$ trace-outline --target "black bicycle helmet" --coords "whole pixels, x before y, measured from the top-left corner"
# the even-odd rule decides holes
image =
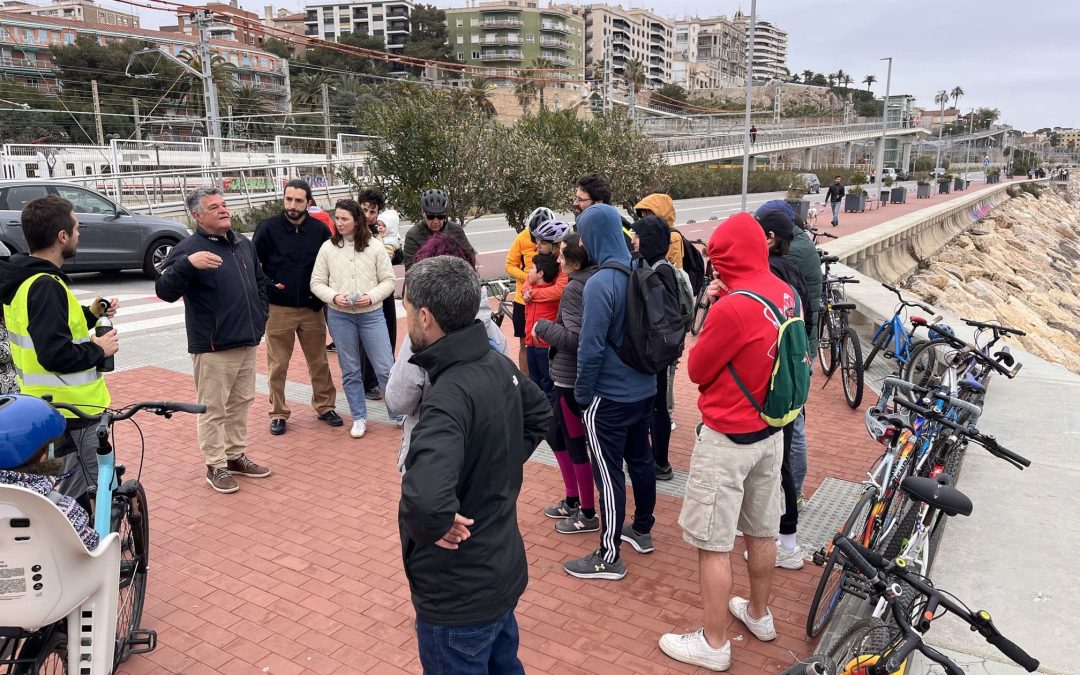
[[[450,208],[450,201],[446,192],[440,189],[430,189],[422,193],[420,200],[420,209],[422,213],[434,215],[439,215],[446,214]]]

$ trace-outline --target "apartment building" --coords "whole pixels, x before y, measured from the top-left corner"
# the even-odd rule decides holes
[[[102,25],[139,28],[139,17],[135,14],[98,6],[91,0],[54,0],[44,6],[18,0],[11,0],[7,2],[0,3],[0,11],[13,13],[47,17],[61,18]]]
[[[518,69],[530,67],[539,59],[545,59],[558,71],[550,73],[550,79],[566,80],[566,84],[584,81],[584,23],[580,17],[556,7],[539,8],[534,0],[496,0],[488,2],[472,3],[469,7],[446,9],[446,16],[450,45],[457,60],[470,65],[489,66],[480,73],[500,86],[511,86],[514,82],[505,76],[516,74]]]
[[[643,64],[645,72],[645,87],[658,88],[672,81],[673,73],[675,26],[674,21],[643,9],[630,9],[604,4],[579,5],[557,5],[563,10],[583,19],[585,30],[585,65],[598,67],[609,59],[614,77],[619,80],[625,74],[627,64],[636,60]]]
[[[752,78],[756,81],[767,81],[775,79],[785,79],[789,74],[787,59],[788,33],[772,23],[758,18],[755,23],[754,54]],[[742,30],[747,40],[749,35],[749,16],[743,14],[740,9],[734,16],[732,22]]]
[[[184,33],[197,38],[198,30],[190,21],[190,15],[197,9],[205,9],[212,12],[215,20],[209,27],[211,39],[235,41],[248,46],[259,47],[270,37],[263,33],[261,20],[258,14],[239,8],[237,0],[232,0],[228,3],[208,3],[204,5],[179,6],[175,10],[178,24],[174,26],[162,26],[160,30]]]
[[[305,7],[305,35],[334,41],[353,33],[362,33],[384,39],[386,50],[391,53],[400,53],[407,41],[411,31],[410,18],[415,6],[410,0],[400,0],[353,2],[341,2],[333,0],[307,0]]]
[[[674,60],[685,64],[675,67],[673,81],[686,89],[694,88],[693,83],[708,82],[707,88],[742,85],[745,81],[746,37],[743,28],[724,16],[707,18],[689,18],[675,22]],[[689,67],[694,63],[698,67]]]

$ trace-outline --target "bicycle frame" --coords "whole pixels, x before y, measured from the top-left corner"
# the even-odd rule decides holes
[[[113,493],[119,486],[116,474],[115,454],[112,445],[108,440],[109,427],[98,427],[97,434],[99,445],[97,457],[98,462],[97,490],[95,496],[94,529],[102,539],[111,532],[111,521]],[[107,446],[108,452],[102,452]]]
[[[900,317],[901,311],[899,308],[890,319],[884,322],[878,327],[873,336],[871,342],[873,344],[877,342],[884,331],[891,327],[893,347],[892,353],[900,363],[905,364],[909,361],[911,350],[913,343],[912,339]]]

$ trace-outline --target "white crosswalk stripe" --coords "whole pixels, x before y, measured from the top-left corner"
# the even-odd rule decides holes
[[[163,302],[152,294],[136,294],[113,294],[105,297],[116,297],[119,301],[120,305],[113,322],[119,334],[125,336],[171,327],[183,328],[185,320],[183,299],[173,303]],[[73,288],[72,292],[81,303],[88,303],[99,294],[95,291]]]

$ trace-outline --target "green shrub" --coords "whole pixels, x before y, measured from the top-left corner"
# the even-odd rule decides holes
[[[726,166],[713,169],[702,167],[681,165],[670,167],[668,171],[669,178],[666,192],[674,199],[684,199],[741,194],[742,184],[741,166]],[[747,187],[749,193],[756,193],[786,191],[797,178],[797,173],[788,171],[753,171],[748,174]]]
[[[235,232],[253,232],[258,224],[262,221],[270,217],[280,214],[283,210],[282,201],[275,200],[262,203],[250,208],[244,208],[242,213],[235,213],[231,215],[232,227]]]

